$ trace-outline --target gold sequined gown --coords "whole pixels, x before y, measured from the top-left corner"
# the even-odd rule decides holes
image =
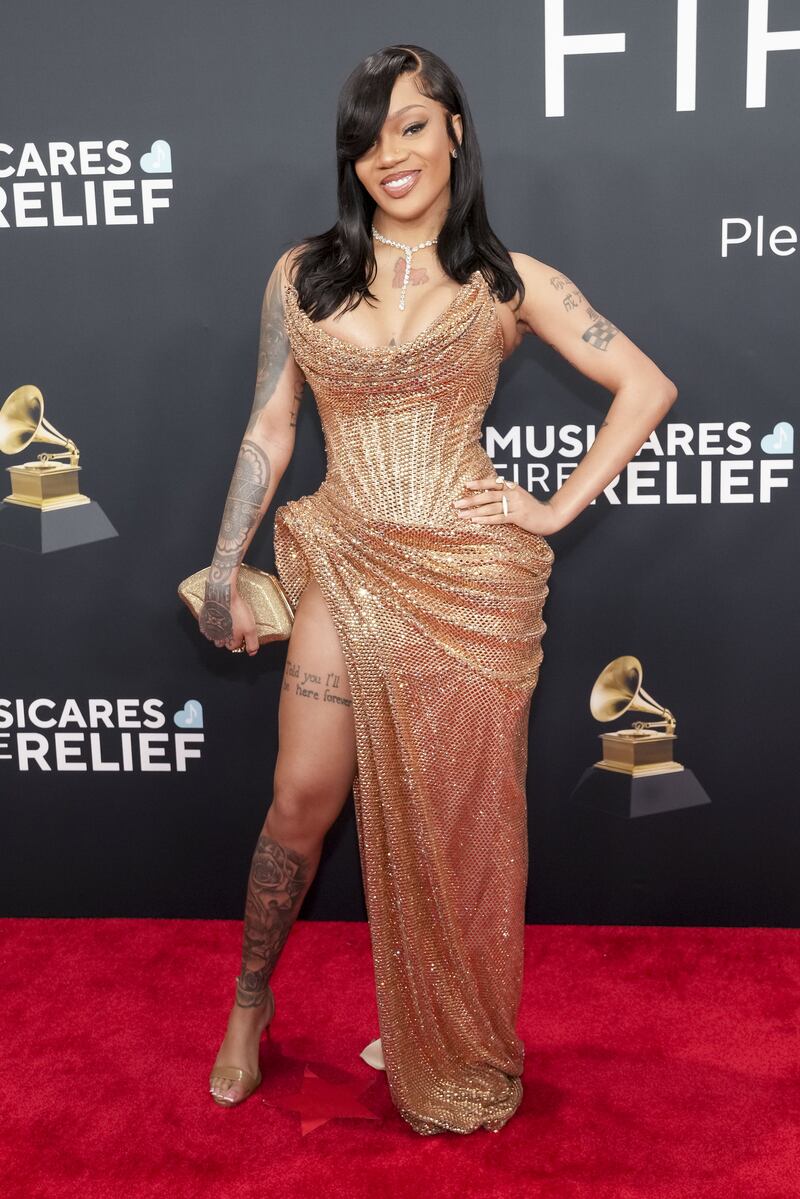
[[[293,285],[284,287],[287,328],[293,352],[315,395],[324,434],[328,470],[317,492],[279,507],[274,525],[276,569],[294,606],[311,574],[317,579],[339,633],[352,693],[358,764],[353,796],[375,974],[380,1041],[392,1101],[404,1119],[420,1134],[502,1127],[521,1102],[524,1045],[515,1028],[521,994],[528,850],[525,784],[529,706],[542,659],[543,609],[554,553],[548,541],[513,524],[469,523],[452,506],[465,481],[495,473],[479,437],[503,356],[503,336],[495,301],[482,274],[476,270],[438,319],[412,341],[393,346],[360,348],[324,331],[302,310]]]

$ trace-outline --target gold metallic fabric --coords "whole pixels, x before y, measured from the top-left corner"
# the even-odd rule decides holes
[[[467,480],[495,474],[491,460],[479,441],[484,415],[493,395],[503,354],[503,331],[488,282],[476,270],[437,319],[410,342],[380,347],[360,347],[322,329],[303,311],[293,284],[284,284],[287,329],[294,354],[315,395],[325,439],[328,474],[316,492],[278,507],[274,525],[276,568],[295,607],[311,574],[319,581],[340,637],[352,692],[358,763],[353,795],[373,957],[381,1044],[391,1096],[401,1116],[421,1135],[502,1128],[521,1102],[524,1044],[514,1028],[521,996],[525,897],[528,868],[526,781],[529,708],[542,660],[543,610],[554,553],[548,541],[511,523],[469,523],[452,506]]]

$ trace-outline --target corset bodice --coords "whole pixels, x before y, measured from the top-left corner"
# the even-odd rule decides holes
[[[465,480],[493,473],[492,463],[480,440],[483,420],[495,390],[504,348],[502,328],[490,288],[480,271],[474,272],[442,313],[412,341],[389,346],[369,347],[350,343],[322,329],[300,308],[297,291],[290,282],[285,285],[287,328],[294,356],[313,390],[320,415],[329,469],[323,487],[338,503],[358,509],[364,517],[414,524],[450,524],[459,519],[451,507]]]

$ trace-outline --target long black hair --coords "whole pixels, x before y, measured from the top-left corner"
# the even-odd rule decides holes
[[[394,84],[402,73],[414,73],[418,90],[444,107],[447,131],[458,154],[451,162],[451,202],[435,247],[442,269],[457,282],[463,284],[479,268],[497,297],[504,302],[524,293],[524,285],[507,251],[489,225],[484,198],[480,150],[469,106],[460,80],[439,56],[417,45],[392,45],[373,53],[356,66],[343,85],[338,101],[336,135],[339,216],[335,224],[323,233],[303,239],[291,272],[301,308],[314,320],[323,320],[347,301],[345,312],[356,306],[362,297],[377,299],[368,289],[377,269],[371,227],[376,204],[358,178],[354,164],[375,142],[386,117]],[[451,118],[456,112],[462,115],[462,139],[459,146]]]

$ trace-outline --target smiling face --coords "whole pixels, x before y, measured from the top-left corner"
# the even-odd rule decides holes
[[[404,221],[417,222],[444,202],[444,209],[449,203],[452,144],[445,123],[445,107],[420,93],[410,72],[399,76],[393,88],[387,117],[376,141],[355,163],[356,176],[388,218]],[[455,113],[452,118],[457,140],[461,138],[461,116]],[[399,182],[393,188],[387,185],[394,177]]]

